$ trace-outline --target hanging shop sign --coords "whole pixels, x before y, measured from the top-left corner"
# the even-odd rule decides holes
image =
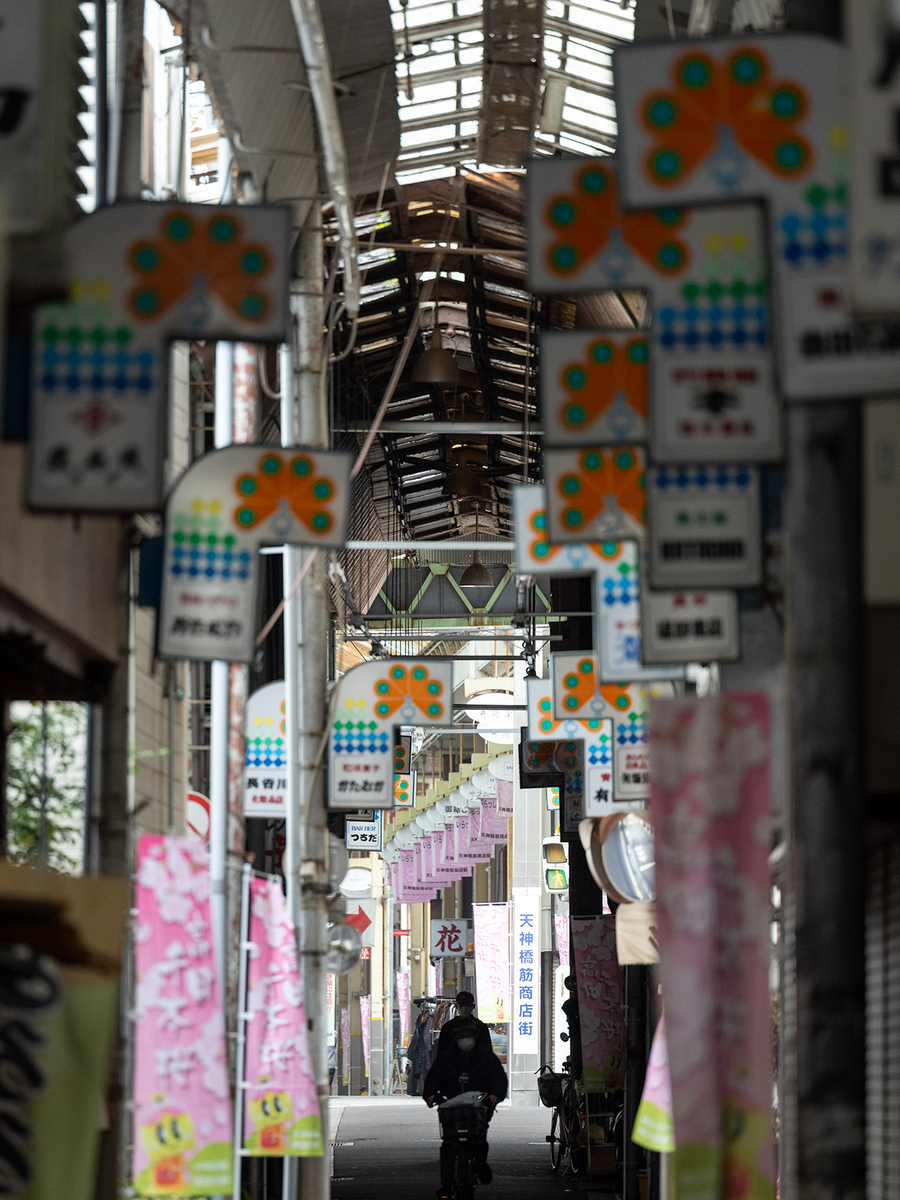
[[[570,923],[582,1038],[583,1079],[585,1091],[591,1093],[616,1091],[623,1086],[626,1048],[624,973],[617,960],[615,949],[615,922],[613,917],[595,916],[587,918],[571,918]]]
[[[264,206],[217,206],[131,202],[104,207],[72,225],[67,240],[70,301],[40,306],[35,313],[31,418],[26,495],[31,508],[118,512],[157,510],[162,504],[168,433],[169,343],[176,338],[282,342],[287,337],[290,210]]]
[[[477,904],[473,906],[474,924],[474,952],[478,1019],[490,1024],[508,1023],[511,1013],[509,904]],[[523,983],[532,982],[539,987],[540,970],[539,963],[533,967],[523,967],[520,972]]]
[[[245,817],[284,818],[286,814],[287,794],[287,757],[285,711],[285,685],[283,680],[273,682],[258,689],[249,696],[245,712],[245,749],[243,813]]]
[[[547,536],[550,543],[615,541],[625,538],[641,538],[646,528],[645,450],[637,445],[611,448],[577,449],[545,449],[543,459],[547,504]]]
[[[288,914],[280,877],[252,878],[249,882],[249,936],[246,1046],[242,1098],[244,1112],[243,1146],[251,1156],[282,1156],[321,1157],[324,1151],[317,1086],[309,1049],[306,1017],[293,922]]]
[[[896,209],[900,193],[900,131],[897,114],[900,109],[900,77],[897,47],[899,31],[895,12],[878,0],[845,0],[845,35],[849,53],[851,138],[850,196],[853,215],[850,250],[850,268],[853,309],[858,314],[898,314],[897,278],[900,267],[900,215]]]
[[[650,444],[655,461],[768,461],[781,456],[781,428],[772,359],[763,213],[753,204],[686,209],[653,207],[670,202],[655,198],[644,213],[621,211],[616,156],[601,159],[561,158],[533,161],[528,170],[529,277],[532,289],[544,293],[638,287],[651,295],[653,323],[643,338],[649,338]],[[559,364],[551,349],[552,374],[545,381],[542,339],[542,394],[562,397],[543,412],[548,445],[573,443],[591,415],[599,434],[593,445],[626,439],[606,436],[610,421],[621,430],[629,410],[638,411],[628,397],[638,394],[640,348],[615,353],[606,331],[590,334],[542,336],[588,338],[587,353]],[[603,396],[614,390],[612,402],[590,398],[592,392]],[[624,336],[626,348],[639,334],[631,330]]]
[[[411,768],[411,737],[406,734],[397,738],[395,745],[395,756],[394,769],[396,774],[401,775],[409,775]]]
[[[140,1196],[203,1196],[230,1193],[232,1186],[232,1116],[224,1018],[214,954],[210,912],[208,851],[196,837],[183,838],[145,834],[138,841],[136,883],[134,1074],[133,1079],[133,1188]]]
[[[675,1141],[674,1170],[676,1195],[720,1196],[723,1180],[739,1180],[744,1196],[774,1196],[776,1179],[771,1117],[772,1087],[770,957],[771,738],[769,704],[765,693],[751,692],[676,699],[651,706],[651,734],[660,982],[667,1000],[666,1029],[671,1075]],[[686,920],[686,902],[694,916]]]
[[[601,330],[588,332],[554,331],[540,334],[540,392],[544,437],[547,445],[584,447],[640,443],[647,440],[648,424],[649,360],[649,334],[633,330]]]
[[[394,807],[401,808],[413,808],[415,804],[417,785],[417,771],[394,774]]]
[[[425,727],[450,723],[452,715],[452,663],[417,659],[373,660],[351,668],[337,682],[332,704],[333,720],[329,735],[328,803],[330,808],[351,811],[364,806],[381,809],[394,807],[394,748],[397,725],[412,724]]]
[[[614,52],[613,66],[619,127],[618,158],[623,205],[642,209],[664,204],[701,204],[720,200],[767,199],[777,319],[777,344],[781,387],[788,398],[818,400],[895,390],[900,354],[900,324],[854,321],[850,314],[850,275],[847,261],[849,156],[847,131],[849,58],[846,49],[832,39],[782,32],[776,37],[709,38],[701,46],[637,44]]]
[[[430,923],[430,944],[429,953],[431,957],[463,958],[467,955],[470,937],[469,921],[453,918],[432,919]]]
[[[546,795],[546,806],[548,811],[553,812],[558,812],[560,808],[560,791],[559,786],[550,786],[545,789]]]
[[[740,655],[737,597],[734,591],[701,591],[657,592],[647,589],[642,598],[642,651],[644,659],[650,663],[698,662],[702,663],[736,660]]]
[[[600,562],[601,543],[583,543],[549,544],[547,528],[547,495],[545,484],[514,485],[512,489],[514,534],[515,538],[517,572],[523,575],[545,574],[560,575],[592,575]]]
[[[519,786],[524,789],[537,788],[562,785],[562,772],[557,765],[554,755],[554,742],[523,739],[519,744]]]
[[[348,850],[373,851],[381,851],[383,847],[383,826],[382,815],[380,811],[375,814],[374,819],[355,819],[348,816],[345,825],[345,845]]]
[[[585,742],[581,740],[568,740],[554,743],[554,758],[563,773],[563,780],[560,786],[560,829],[563,834],[570,834],[577,832],[578,824],[585,814]],[[602,725],[593,744],[597,749],[597,753],[605,758],[609,755],[608,746],[605,741],[605,731]]]
[[[596,616],[594,644],[598,651],[600,677],[603,682],[636,682],[651,680],[683,678],[683,669],[644,665],[640,570],[641,546],[633,540],[601,544],[595,589],[595,608]]]
[[[513,951],[512,1018],[512,1053],[537,1055],[540,1051],[540,1023],[541,1001],[539,980],[541,959],[540,916],[541,888],[513,888],[512,929]],[[532,978],[525,978],[529,969],[532,973]]]
[[[258,552],[261,545],[287,543],[324,548],[342,547],[346,538],[352,455],[342,452],[243,444],[212,451],[193,464],[181,477],[167,500],[158,653],[162,658],[250,662],[254,656],[257,606]]]
[[[733,587],[758,585],[762,578],[761,518],[758,469],[750,467],[683,466],[654,468],[648,474],[648,499],[650,512],[649,569],[651,585],[658,588]]]

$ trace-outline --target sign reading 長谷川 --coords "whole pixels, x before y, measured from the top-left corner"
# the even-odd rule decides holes
[[[245,817],[284,817],[286,810],[287,776],[287,753],[285,723],[285,681],[275,681],[256,690],[248,698],[245,716],[245,749],[243,813]]]
[[[512,1019],[511,1024],[513,1053],[537,1055],[540,1051],[540,913],[541,895],[540,888],[513,888],[513,904]]]

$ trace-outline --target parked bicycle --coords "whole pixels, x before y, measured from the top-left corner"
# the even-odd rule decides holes
[[[537,1084],[542,1104],[553,1109],[550,1133],[545,1137],[550,1147],[551,1166],[556,1175],[570,1174],[579,1175],[585,1171],[587,1163],[587,1142],[584,1097],[581,1082],[571,1074],[567,1058],[562,1072],[554,1072],[549,1065],[543,1065],[538,1074]]]
[[[492,1111],[486,1093],[469,1091],[447,1100],[440,1096],[436,1098],[442,1138],[442,1158],[449,1148],[453,1155],[452,1185],[448,1200],[473,1200],[474,1191],[486,1154],[485,1145],[488,1125]]]

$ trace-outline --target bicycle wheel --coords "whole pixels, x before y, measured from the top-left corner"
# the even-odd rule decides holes
[[[582,1131],[582,1121],[578,1110],[570,1109],[567,1114],[566,1139],[570,1172],[574,1175],[579,1175],[585,1172],[587,1164],[587,1147],[582,1145],[579,1139]]]
[[[474,1178],[469,1146],[467,1142],[460,1141],[458,1145],[455,1166],[453,1200],[473,1200],[474,1192]]]
[[[559,1174],[563,1159],[563,1145],[562,1134],[563,1130],[560,1109],[558,1107],[553,1110],[550,1133],[547,1138],[550,1145],[550,1156],[552,1169],[555,1174]]]

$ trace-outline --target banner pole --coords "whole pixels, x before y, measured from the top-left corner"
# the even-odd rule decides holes
[[[248,958],[250,950],[249,933],[251,864],[245,863],[242,869],[240,923],[238,994],[237,1005],[235,1068],[234,1132],[233,1137],[233,1177],[232,1200],[241,1200],[241,1168],[244,1116],[245,1065],[247,1012],[247,992]]]

